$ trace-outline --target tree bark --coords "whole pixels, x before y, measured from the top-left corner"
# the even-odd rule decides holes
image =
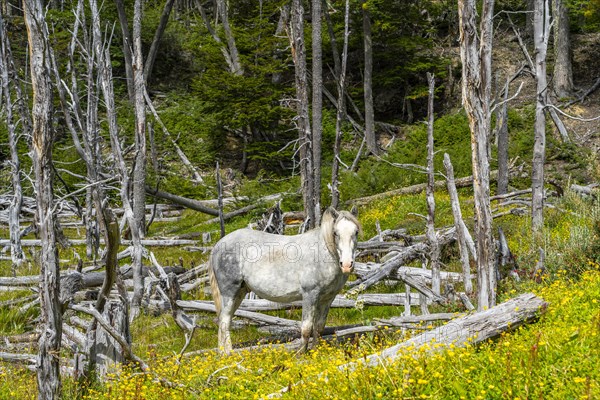
[[[475,235],[477,244],[478,312],[491,307],[495,304],[495,292],[496,288],[495,273],[494,241],[492,234],[492,220],[490,202],[490,146],[489,141],[491,117],[490,107],[491,81],[491,59],[493,28],[493,0],[484,0],[482,4],[480,30],[478,30],[476,20],[477,10],[475,0],[458,0],[460,28],[460,50],[463,67],[462,78],[462,101],[468,117],[471,133],[474,199],[475,205]]]
[[[534,143],[532,167],[532,230],[539,231],[543,226],[544,180],[545,151],[546,145],[546,123],[544,110],[547,103],[548,96],[547,87],[546,62],[547,47],[550,34],[550,13],[548,0],[535,0],[534,17],[535,72],[537,92],[536,93],[536,105],[534,131]]]
[[[16,272],[25,259],[21,244],[20,221],[20,215],[23,201],[22,190],[20,175],[20,161],[18,153],[18,134],[17,134],[13,116],[13,104],[11,94],[11,81],[16,82],[15,70],[11,67],[13,63],[10,45],[2,16],[0,14],[0,78],[2,82],[2,94],[0,94],[0,99],[4,96],[5,102],[7,129],[10,154],[11,178],[13,192],[9,208],[9,233],[11,244],[11,259],[13,271]]]
[[[146,58],[146,61],[144,67],[144,74],[145,82],[147,82],[150,78],[158,52],[159,45],[165,30],[167,26],[171,11],[175,0],[166,0],[166,2],[162,12],[158,27],[157,27],[152,44]]]
[[[508,190],[508,179],[509,175],[508,156],[508,148],[509,144],[508,135],[508,104],[507,104],[510,79],[507,78],[503,99],[503,103],[497,113],[497,138],[498,142],[497,147],[498,169],[497,191],[497,195],[507,194]]]
[[[362,4],[363,18],[364,59],[364,91],[365,113],[365,134],[367,147],[370,152],[375,155],[379,155],[379,149],[377,143],[375,128],[372,86],[373,57],[372,48],[371,25],[371,21],[367,2]]]
[[[336,133],[334,145],[334,157],[332,163],[332,181],[331,185],[332,199],[331,205],[334,209],[338,209],[340,196],[339,189],[339,173],[340,157],[342,134],[342,123],[346,114],[344,96],[346,75],[349,29],[349,0],[346,0],[345,6],[344,23],[344,38],[341,65],[338,78],[338,103],[336,109]]]
[[[440,286],[440,265],[439,261],[440,255],[440,250],[435,228],[435,209],[434,186],[435,181],[434,166],[434,100],[435,80],[434,75],[427,73],[427,78],[429,86],[428,107],[428,126],[427,131],[428,135],[427,150],[427,166],[428,182],[426,190],[427,206],[428,211],[427,220],[427,238],[429,245],[430,257],[432,273],[432,291],[438,295],[441,295]]]
[[[133,57],[132,53],[133,49],[133,40],[129,29],[127,16],[123,0],[115,0],[116,7],[122,34],[124,60],[126,75],[126,80],[128,92],[129,100],[133,102],[135,98],[135,91],[133,67]]]
[[[146,139],[146,130],[145,85],[141,35],[142,31],[141,27],[142,19],[143,4],[142,0],[136,0],[134,6],[133,29],[133,69],[135,100],[134,104],[135,112],[135,137],[136,153],[133,171],[133,179],[131,188],[132,192],[132,204],[134,217],[137,221],[137,228],[141,239],[145,236],[145,190],[146,168],[146,152],[147,148]],[[133,230],[132,225],[129,229]]]
[[[312,103],[312,130],[313,138],[312,142],[313,170],[314,182],[313,203],[315,219],[315,226],[320,225],[321,209],[320,203],[321,195],[321,164],[322,130],[322,114],[323,100],[322,87],[323,87],[322,66],[322,0],[312,0]]]
[[[471,237],[462,217],[458,195],[454,181],[454,170],[449,156],[446,152],[444,155],[444,165],[446,170],[447,182],[447,187],[450,198],[454,220],[454,224],[457,232],[457,239],[459,246],[460,258],[463,271],[463,281],[466,293],[468,294],[472,293],[473,288],[472,287],[470,267],[470,261],[469,252],[467,244],[467,236]]]
[[[556,94],[559,98],[563,98],[571,96],[574,91],[573,76],[571,58],[571,45],[570,32],[569,13],[564,0],[553,0],[554,34],[554,66],[553,87]]]
[[[221,18],[223,26],[223,30],[225,35],[233,69],[231,72],[235,75],[242,76],[244,73],[240,60],[239,55],[235,41],[228,19],[228,13],[227,6],[224,0],[216,0],[218,12]]]
[[[301,0],[293,0],[291,14],[291,47],[295,68],[295,75],[297,110],[298,117],[297,122],[297,126],[299,133],[299,145],[300,167],[301,180],[303,189],[303,198],[305,214],[308,219],[308,228],[314,228],[316,220],[314,202],[314,188],[315,184],[313,170],[312,137],[309,116],[308,82],[307,75],[306,56],[304,36],[304,9]]]
[[[36,361],[38,388],[38,399],[56,399],[60,397],[61,383],[59,357],[62,334],[62,312],[60,300],[60,270],[55,230],[55,218],[53,210],[52,159],[53,129],[52,88],[50,79],[51,75],[48,34],[48,30],[44,17],[44,9],[40,0],[25,0],[23,3],[29,46],[31,81],[33,92],[33,124],[31,150],[35,175],[35,181],[37,208],[36,212],[39,223],[38,231],[42,244],[40,263],[40,283],[39,290],[40,298],[41,320],[38,356]]]

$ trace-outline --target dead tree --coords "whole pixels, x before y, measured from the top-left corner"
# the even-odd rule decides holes
[[[312,5],[311,9],[312,13],[312,115],[312,154],[313,158],[312,173],[314,181],[313,190],[313,199],[311,202],[314,208],[314,214],[315,218],[314,225],[316,226],[320,225],[321,211],[320,201],[321,195],[321,171],[322,119],[323,97],[322,90],[323,86],[322,55],[322,0],[312,0]]]
[[[428,73],[427,78],[429,86],[428,107],[428,126],[427,130],[428,134],[427,151],[427,171],[428,179],[426,192],[428,213],[427,218],[427,239],[429,244],[432,275],[432,289],[435,294],[440,295],[440,265],[439,261],[440,255],[440,249],[439,244],[435,230],[435,209],[434,186],[435,181],[434,166],[434,101],[435,79],[433,74]]]
[[[163,35],[167,25],[175,0],[166,0],[160,20],[157,28],[150,48],[147,55],[146,60],[144,64],[144,78],[147,83],[151,75],[158,52],[158,48]]]
[[[229,24],[227,5],[225,0],[216,0],[217,8],[219,15],[221,18],[223,29],[226,39],[230,57],[231,57],[232,69],[232,73],[239,76],[243,75],[244,73],[239,57],[239,54],[231,28]]]
[[[59,358],[62,334],[62,307],[60,301],[60,270],[58,252],[56,245],[55,220],[53,205],[52,164],[53,120],[51,73],[48,34],[48,30],[44,16],[44,8],[40,0],[25,0],[23,4],[25,20],[28,34],[31,80],[33,92],[33,124],[31,150],[35,175],[35,186],[39,227],[38,233],[42,242],[42,249],[40,257],[40,285],[39,290],[41,315],[40,334],[38,355],[36,363],[39,398],[48,399],[59,398],[61,386]]]
[[[569,11],[564,0],[553,0],[553,14],[555,23],[554,28],[554,57],[555,61],[553,78],[552,82],[554,91],[559,98],[569,97],[573,93],[574,89],[571,56],[571,43],[570,34]]]
[[[18,152],[18,139],[13,112],[13,104],[11,92],[11,82],[16,82],[16,71],[13,67],[12,62],[12,57],[10,45],[2,16],[0,14],[0,77],[2,84],[2,91],[0,94],[0,104],[3,95],[6,112],[7,129],[10,153],[11,179],[13,192],[9,209],[9,233],[11,244],[11,259],[13,270],[16,272],[25,259],[21,244],[20,219],[20,215],[23,201],[22,190],[20,175],[20,162]],[[27,134],[30,132],[23,132]]]
[[[135,158],[133,172],[133,179],[131,183],[132,197],[131,197],[134,216],[137,223],[138,234],[142,239],[145,235],[145,190],[146,168],[146,152],[147,148],[146,139],[146,118],[145,95],[146,91],[145,84],[142,48],[142,18],[143,4],[142,0],[136,0],[134,5],[133,28],[133,58],[134,98],[135,120]],[[134,230],[133,225],[129,229]]]
[[[133,102],[135,95],[134,83],[133,66],[132,62],[133,58],[132,54],[133,40],[129,28],[127,16],[123,0],[115,0],[115,3],[121,29],[123,43],[122,46],[123,51],[127,85],[129,100]]]
[[[447,187],[450,198],[454,220],[454,224],[457,232],[457,238],[463,272],[463,280],[466,294],[471,294],[473,289],[472,287],[470,267],[470,262],[468,242],[472,243],[472,239],[462,217],[458,195],[454,181],[454,170],[449,156],[446,152],[444,155],[444,164],[446,171],[447,183]],[[476,256],[475,250],[472,255]],[[473,248],[474,251],[474,244],[472,244]]]
[[[534,143],[532,167],[532,227],[534,231],[539,231],[543,226],[544,181],[544,172],[546,141],[546,131],[545,108],[548,102],[548,91],[546,69],[546,60],[547,48],[550,35],[550,9],[548,0],[535,0],[534,9],[533,23],[535,54],[536,100],[536,105],[534,131]]]
[[[475,236],[477,244],[478,307],[479,311],[492,307],[495,303],[496,282],[495,277],[495,248],[492,233],[492,219],[490,203],[490,146],[489,142],[491,118],[490,102],[491,98],[491,61],[493,30],[493,14],[494,4],[493,0],[484,0],[481,9],[480,31],[476,19],[477,12],[475,0],[459,0],[460,52],[463,66],[462,73],[462,101],[468,117],[471,133],[474,199],[475,205]]]
[[[120,196],[124,210],[124,216],[130,228],[132,244],[132,260],[134,272],[134,295],[132,300],[131,317],[133,319],[138,315],[144,288],[144,280],[142,260],[143,252],[141,229],[139,226],[140,220],[135,217],[131,199],[130,200],[129,189],[131,184],[131,180],[127,166],[124,159],[118,132],[119,130],[117,124],[114,92],[112,83],[113,81],[111,60],[109,51],[106,49],[102,52],[100,48],[96,47],[98,54],[96,54],[98,61],[98,67],[106,112],[111,145],[116,167],[121,179]],[[99,18],[92,19],[99,21]],[[143,101],[143,93],[141,101]]]
[[[345,87],[349,30],[349,0],[346,0],[345,6],[344,23],[344,38],[341,65],[338,80],[338,101],[336,109],[336,133],[334,147],[334,157],[332,163],[332,176],[331,189],[332,197],[331,206],[336,209],[338,208],[340,195],[339,190],[339,174],[340,156],[342,133],[342,123],[346,114],[344,97]]]
[[[292,0],[290,41],[295,70],[297,125],[299,136],[298,142],[300,162],[300,172],[303,191],[303,198],[305,213],[307,219],[308,227],[314,227],[316,220],[314,198],[314,188],[316,184],[314,179],[312,134],[310,125],[309,110],[308,85],[305,42],[304,39],[304,9],[301,0]]]
[[[371,19],[367,2],[363,2],[362,6],[363,22],[364,66],[364,74],[363,78],[364,82],[365,120],[365,130],[366,144],[369,152],[376,155],[380,153],[378,148],[375,129],[372,84],[373,58],[371,27]]]

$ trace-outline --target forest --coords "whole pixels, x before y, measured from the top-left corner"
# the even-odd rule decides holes
[[[600,88],[600,1],[596,0],[387,0],[113,0],[0,0],[0,399],[172,399],[271,398],[592,399],[600,396]]]

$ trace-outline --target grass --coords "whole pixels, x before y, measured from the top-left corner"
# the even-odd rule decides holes
[[[351,372],[341,372],[335,367],[381,349],[405,338],[401,332],[384,331],[337,345],[324,344],[307,354],[299,356],[277,348],[243,352],[225,358],[211,352],[178,362],[177,356],[184,344],[184,337],[168,314],[159,316],[143,315],[132,326],[135,352],[147,360],[157,375],[183,385],[183,389],[167,389],[141,373],[133,365],[115,370],[106,381],[83,388],[69,377],[64,380],[64,398],[131,399],[258,398],[292,384],[292,392],[286,397],[305,398],[447,398],[486,399],[547,398],[566,399],[593,398],[600,395],[598,370],[600,321],[600,274],[598,261],[600,206],[570,195],[557,202],[558,210],[548,210],[544,233],[534,238],[529,233],[529,221],[527,217],[507,216],[495,222],[504,229],[525,277],[535,264],[538,246],[545,248],[547,273],[542,283],[502,281],[499,288],[499,302],[526,291],[534,291],[550,304],[545,314],[535,323],[477,347],[450,349],[433,356],[408,353],[389,366],[370,369],[359,368]],[[425,197],[420,194],[392,198],[362,207],[359,216],[367,238],[375,234],[375,221],[379,219],[382,229],[404,227],[411,233],[423,233],[425,221],[417,214],[425,213]],[[27,399],[36,397],[35,374],[19,367],[0,363],[0,399],[11,398]],[[362,309],[333,309],[328,319],[329,325],[362,322],[402,313],[402,307],[366,307]],[[198,329],[187,351],[213,348],[216,344],[216,326],[211,315],[198,318],[202,329]],[[35,313],[20,315],[13,310],[3,310],[0,314],[0,331],[5,335],[21,333],[32,323]],[[154,224],[152,235],[177,234],[194,231],[205,218],[186,211],[180,226]],[[437,226],[452,225],[448,195],[442,192],[436,194],[438,217]],[[265,336],[255,328],[249,327],[232,332],[234,343],[244,343]],[[161,262],[178,257],[174,249],[157,249],[155,253]],[[463,191],[461,197],[464,215],[468,217],[473,214],[468,191]],[[239,218],[228,224],[228,231],[248,224],[248,218]],[[300,309],[277,313],[287,318],[300,319]],[[185,265],[193,259],[198,264],[205,256],[190,252]],[[0,299],[5,300],[25,293],[1,294]],[[448,269],[459,268],[455,260],[447,259]],[[215,224],[201,228],[216,229]]]

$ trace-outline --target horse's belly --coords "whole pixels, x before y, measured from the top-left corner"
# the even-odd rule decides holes
[[[248,288],[262,298],[277,302],[288,302],[300,300],[302,299],[301,288],[297,280],[292,277],[286,276],[280,272],[278,274],[275,270],[275,273],[251,274],[244,274],[244,280]]]

